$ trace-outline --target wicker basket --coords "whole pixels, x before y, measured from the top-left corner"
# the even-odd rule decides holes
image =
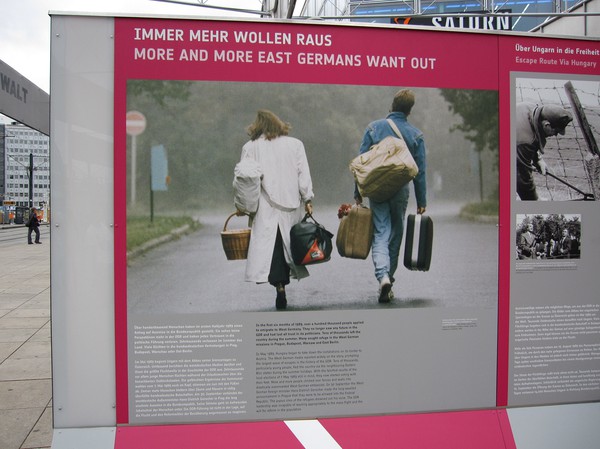
[[[246,259],[247,257],[251,231],[250,228],[233,230],[227,230],[227,226],[230,219],[236,215],[236,213],[232,213],[227,219],[224,225],[223,231],[221,233],[222,245],[228,260],[237,260]]]

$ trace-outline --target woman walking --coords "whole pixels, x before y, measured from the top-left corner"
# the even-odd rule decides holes
[[[305,266],[296,266],[292,260],[290,245],[290,230],[293,225],[300,222],[305,212],[312,213],[313,190],[309,167],[303,143],[298,139],[287,136],[291,126],[269,110],[258,110],[255,121],[246,129],[251,139],[243,146],[241,159],[252,158],[260,164],[263,175],[258,210],[252,221],[252,229],[245,275],[245,281],[260,283],[269,283],[276,288],[276,309],[281,310],[287,308],[287,302],[285,286],[290,283],[290,278],[300,279],[309,275]]]

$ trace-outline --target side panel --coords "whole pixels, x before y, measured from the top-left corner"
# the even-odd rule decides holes
[[[53,17],[51,49],[51,167],[52,187],[51,276],[54,427],[58,428],[115,425],[113,259],[113,46],[113,18]]]
[[[594,139],[598,141],[598,61],[600,54],[597,41],[585,41],[549,38],[545,39],[511,36],[502,40],[500,48],[501,70],[507,74],[500,91],[508,93],[502,96],[501,115],[510,119],[510,133],[502,133],[511,137],[508,145],[501,147],[504,155],[511,154],[511,213],[509,220],[510,237],[504,246],[514,251],[510,263],[509,349],[506,381],[508,406],[544,405],[599,400],[600,375],[598,351],[600,312],[598,296],[598,265],[600,261],[598,250],[598,202],[590,200],[599,177],[589,167],[598,166],[598,156],[585,138],[586,129],[576,117],[577,110],[571,98],[578,98]],[[534,118],[553,110],[566,111],[573,118],[561,132],[544,130],[545,139],[530,140],[529,129],[540,129]],[[538,144],[537,156],[546,166],[545,173],[532,167],[530,184],[524,168],[527,163],[534,164],[535,158],[529,160],[528,149]],[[527,186],[533,186],[534,198]],[[565,239],[570,247],[566,251]]]

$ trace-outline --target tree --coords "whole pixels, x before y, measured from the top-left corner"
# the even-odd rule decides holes
[[[190,94],[189,90],[190,86],[190,82],[176,82],[161,80],[130,80],[127,87],[129,96],[139,98],[144,96],[150,98],[161,107],[165,106],[166,99],[176,99],[182,101],[189,99]]]
[[[442,89],[442,95],[449,104],[449,110],[462,118],[462,123],[454,126],[452,130],[458,130],[465,133],[466,138],[475,144],[476,151],[490,150],[496,153],[498,152],[498,93],[494,91],[461,90],[451,89]]]

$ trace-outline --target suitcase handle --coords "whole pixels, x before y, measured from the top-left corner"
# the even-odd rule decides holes
[[[302,221],[303,223],[307,221],[308,218],[310,218],[317,226],[322,227],[316,220],[317,219],[314,219],[313,215],[307,212],[303,218]]]
[[[313,215],[307,212],[303,218],[301,222],[305,224],[308,218],[309,218],[313,221],[315,225],[325,233],[329,235],[330,239],[334,235],[329,231],[327,229],[314,219]]]

